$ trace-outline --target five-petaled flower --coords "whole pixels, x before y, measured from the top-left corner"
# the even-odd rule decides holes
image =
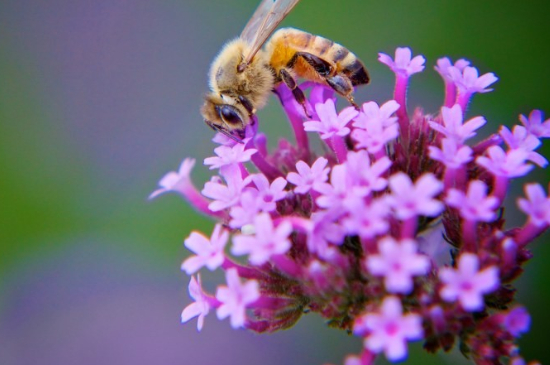
[[[246,318],[245,312],[247,307],[256,301],[260,298],[259,285],[256,280],[250,280],[244,283],[241,282],[236,268],[231,268],[226,271],[226,278],[227,286],[219,286],[216,293],[216,298],[221,304],[217,309],[216,313],[218,318],[223,319],[229,316],[231,326],[234,328],[244,327]]]

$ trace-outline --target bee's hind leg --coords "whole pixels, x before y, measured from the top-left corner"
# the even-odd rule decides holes
[[[279,72],[280,77],[285,84],[292,92],[295,99],[302,107],[305,113],[308,118],[312,118],[312,117],[308,110],[307,105],[306,98],[302,90],[298,86],[295,79],[292,76],[286,69],[282,68]]]
[[[304,52],[297,52],[295,57],[301,57],[322,77],[326,80],[327,84],[335,90],[339,94],[346,98],[352,106],[353,105],[357,110],[360,107],[356,104],[352,95],[353,91],[353,84],[351,79],[347,76],[341,73],[339,73],[333,76],[329,76],[333,73],[333,68],[330,63],[312,54]]]

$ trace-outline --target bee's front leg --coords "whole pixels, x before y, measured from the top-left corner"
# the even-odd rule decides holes
[[[311,119],[312,117],[308,110],[307,105],[307,101],[305,96],[303,92],[298,86],[295,79],[292,76],[286,69],[282,68],[279,73],[281,79],[292,92],[294,97],[298,103],[302,106],[306,116]]]

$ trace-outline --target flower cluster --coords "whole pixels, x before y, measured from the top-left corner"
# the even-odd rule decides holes
[[[498,132],[471,144],[471,140],[486,122],[484,116],[467,117],[467,105],[475,93],[486,93],[497,79],[492,73],[481,74],[465,60],[439,59],[435,68],[445,82],[444,104],[436,114],[426,114],[421,110],[407,111],[406,94],[410,76],[425,69],[423,56],[412,57],[411,49],[398,47],[394,58],[381,53],[379,59],[396,74],[394,99],[380,105],[374,102],[363,103],[359,111],[350,106],[337,111],[332,89],[309,83],[309,118],[283,84],[276,91],[295,134],[296,144],[283,139],[273,153],[268,152],[266,135],[257,132],[257,120],[249,127],[242,144],[219,134],[214,137],[216,156],[205,159],[204,164],[217,172],[199,193],[190,179],[193,159],[185,159],[178,172],[170,172],[160,182],[160,187],[151,196],[170,191],[182,194],[196,209],[218,221],[210,237],[193,231],[184,243],[193,254],[183,262],[182,269],[191,276],[189,292],[194,302],[183,310],[182,322],[198,317],[198,330],[212,309],[220,320],[228,317],[233,328],[243,327],[260,333],[289,328],[306,312],[315,311],[328,320],[329,325],[351,332],[365,341],[361,354],[348,356],[344,364],[371,364],[381,352],[391,362],[406,358],[408,341],[423,340],[426,351],[449,350],[459,341],[461,351],[478,364],[525,363],[514,340],[529,329],[530,317],[524,308],[515,304],[512,284],[531,255],[527,245],[550,226],[550,200],[545,189],[537,183],[525,184],[525,198],[518,199],[518,208],[526,214],[526,222],[516,227],[506,226],[503,205],[511,179],[524,176],[537,166],[545,167],[548,161],[536,151],[542,139],[550,137],[550,119],[545,121],[537,109],[511,130],[503,126]],[[201,268],[225,270],[227,281],[212,294],[203,290],[198,272]],[[318,134],[326,147],[322,154],[311,150],[307,133]]]

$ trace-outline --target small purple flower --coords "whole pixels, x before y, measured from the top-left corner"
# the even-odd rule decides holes
[[[412,53],[411,49],[407,47],[397,48],[395,52],[395,60],[386,54],[380,52],[378,60],[382,63],[386,64],[394,73],[409,76],[416,73],[423,71],[424,67],[425,59],[423,56],[419,55],[412,58]]]
[[[392,194],[387,197],[389,203],[393,208],[398,219],[405,220],[419,215],[430,216],[436,216],[444,209],[444,205],[438,200],[434,199],[443,189],[443,184],[431,174],[426,174],[422,176],[413,184],[409,176],[403,173],[393,174],[389,179],[389,184]]]
[[[433,121],[429,122],[430,127],[446,136],[446,137],[455,141],[458,145],[462,145],[466,140],[474,136],[476,130],[483,126],[486,122],[485,118],[481,117],[474,117],[463,124],[463,112],[461,106],[456,103],[452,108],[442,107],[441,112],[444,125],[438,123]]]
[[[249,259],[252,264],[257,265],[261,265],[268,261],[274,255],[284,254],[290,249],[291,245],[288,237],[292,230],[291,224],[287,222],[283,222],[275,228],[269,214],[265,213],[261,213],[254,218],[254,235],[238,235],[233,238],[233,244],[231,252],[235,255],[240,255],[249,254]]]
[[[484,93],[492,91],[492,89],[487,88],[499,79],[492,73],[487,73],[479,77],[478,70],[474,67],[465,66],[462,70],[457,67],[451,66],[447,69],[451,78],[457,87],[460,93],[466,94],[479,93]]]
[[[340,245],[342,242],[346,234],[345,229],[339,224],[335,222],[338,215],[330,211],[326,212],[317,212],[311,215],[311,219],[312,223],[309,228],[307,238],[307,248],[313,253],[317,253],[320,257],[325,257],[328,250],[331,245]]]
[[[395,100],[391,100],[380,106],[375,101],[364,103],[362,106],[361,111],[354,121],[352,126],[363,129],[367,129],[370,124],[377,124],[383,127],[388,127],[395,124],[398,118],[394,115],[400,106]]]
[[[253,154],[257,152],[257,150],[253,148],[246,149],[247,144],[245,139],[244,143],[238,143],[231,147],[223,145],[218,147],[213,150],[217,156],[213,157],[206,158],[204,161],[204,165],[210,165],[210,169],[222,168],[222,167],[240,163],[248,162]]]
[[[256,198],[257,200],[262,202],[261,206],[261,210],[265,212],[273,212],[276,208],[276,202],[281,200],[285,198],[287,194],[285,190],[284,190],[288,182],[282,177],[277,178],[270,184],[268,179],[262,174],[256,174],[251,176],[251,179],[257,187],[258,191]]]
[[[185,246],[190,250],[196,254],[186,259],[182,264],[181,268],[189,275],[193,274],[205,266],[212,271],[221,266],[225,258],[224,251],[225,246],[229,237],[229,233],[219,224],[215,226],[215,228],[210,239],[197,232],[192,232],[188,238],[184,242]]]
[[[518,201],[519,208],[529,216],[529,221],[534,225],[540,227],[550,225],[550,201],[541,185],[537,183],[534,183],[525,185],[525,191],[528,199],[520,198]]]
[[[209,313],[211,306],[208,299],[207,294],[202,290],[200,275],[197,275],[197,279],[192,275],[188,288],[189,294],[194,301],[194,302],[185,307],[181,315],[181,322],[184,323],[195,317],[198,317],[197,325],[197,329],[199,332],[203,328],[204,320],[205,316]]]
[[[430,262],[427,256],[423,255],[417,253],[417,245],[415,241],[411,239],[406,239],[399,242],[391,237],[385,237],[378,241],[378,247],[379,253],[367,256],[365,262],[366,267],[371,274],[375,276],[383,276],[386,290],[391,293],[399,293],[408,294],[412,292],[413,288],[413,276],[426,275],[430,267]]]
[[[322,139],[328,139],[336,135],[339,136],[346,136],[351,131],[347,126],[350,121],[358,115],[358,111],[351,107],[344,108],[338,115],[336,111],[334,102],[332,99],[328,99],[325,103],[320,103],[315,105],[315,109],[320,120],[318,121],[312,121],[304,122],[304,129],[309,132],[319,132]]]
[[[367,203],[362,199],[349,208],[347,216],[342,219],[342,224],[348,235],[357,235],[363,238],[369,239],[386,233],[389,228],[389,223],[387,217],[390,212],[390,208],[385,199],[377,199]]]
[[[249,280],[242,284],[236,269],[231,268],[226,271],[226,278],[227,286],[219,286],[216,293],[216,298],[221,304],[217,309],[217,316],[220,320],[229,316],[231,327],[235,329],[240,327],[244,327],[246,319],[246,308],[255,302],[260,298],[259,283],[255,280]]]
[[[453,80],[450,73],[449,68],[453,66],[462,72],[464,68],[470,65],[470,62],[464,59],[460,59],[456,61],[453,65],[448,57],[444,57],[437,60],[437,64],[434,68],[441,76],[446,82],[452,82]]]
[[[324,183],[328,180],[328,175],[330,168],[326,167],[328,163],[327,159],[323,157],[319,157],[310,168],[304,161],[298,161],[296,164],[297,173],[291,171],[287,176],[287,181],[296,186],[293,191],[300,194],[306,194],[315,186],[319,184]]]
[[[499,200],[493,196],[487,196],[487,187],[483,181],[475,180],[470,182],[467,193],[465,195],[462,191],[455,189],[449,189],[445,202],[451,207],[458,209],[462,218],[472,221],[479,222],[490,222],[496,219],[497,215],[495,210],[500,204]]]
[[[543,168],[549,163],[541,154],[533,151],[541,145],[541,141],[533,134],[529,133],[525,127],[516,125],[511,132],[506,126],[501,126],[499,133],[502,138],[509,148],[510,149],[524,149],[528,154],[527,160],[532,162]]]
[[[472,149],[468,146],[464,145],[460,146],[454,139],[444,138],[441,142],[442,145],[440,149],[434,146],[428,146],[430,158],[440,162],[445,165],[446,168],[452,169],[456,169],[464,165],[472,160]]]
[[[521,122],[529,132],[539,138],[550,138],[550,119],[548,119],[543,122],[543,115],[542,111],[538,110],[534,110],[529,114],[529,118],[525,117],[524,115],[520,115],[519,118]]]
[[[407,340],[417,340],[423,337],[422,320],[419,315],[410,313],[403,316],[403,309],[400,301],[397,297],[389,296],[384,299],[378,313],[369,312],[356,319],[354,327],[354,333],[362,335],[366,334],[364,344],[367,349],[375,353],[384,352],[387,359],[393,362],[403,360],[407,355]]]
[[[153,199],[161,194],[168,192],[173,191],[183,194],[187,187],[187,186],[191,184],[190,178],[190,174],[195,164],[195,159],[189,158],[185,158],[180,165],[179,170],[176,172],[172,171],[163,176],[159,183],[160,188],[156,190],[149,195],[149,199]]]
[[[518,306],[509,311],[506,316],[503,324],[510,334],[511,334],[515,337],[520,337],[521,334],[528,332],[531,324],[531,318],[528,312],[524,307]]]
[[[231,207],[237,204],[240,200],[241,194],[250,181],[250,176],[245,179],[242,178],[241,171],[236,165],[231,168],[226,169],[221,173],[227,185],[222,184],[219,178],[215,178],[205,184],[202,194],[207,197],[215,200],[209,204],[209,208],[213,211],[220,211]]]
[[[491,146],[486,151],[488,156],[480,156],[476,158],[476,163],[484,168],[495,176],[500,177],[513,178],[523,176],[533,169],[533,165],[526,164],[529,153],[522,149],[510,150],[506,152],[499,146]]]
[[[484,306],[483,295],[490,293],[497,289],[500,284],[497,267],[493,266],[488,267],[480,271],[479,268],[479,259],[475,254],[469,253],[463,253],[458,260],[458,265],[457,269],[447,268],[442,268],[439,273],[439,277],[444,285],[440,292],[441,297],[448,302],[453,302],[458,300],[463,308],[468,311],[477,311],[482,310]]]
[[[258,191],[254,189],[248,189],[243,192],[240,198],[240,204],[231,207],[229,214],[232,219],[229,223],[230,227],[237,229],[252,223],[257,214],[261,212],[266,206],[265,202],[261,199],[258,198]]]

